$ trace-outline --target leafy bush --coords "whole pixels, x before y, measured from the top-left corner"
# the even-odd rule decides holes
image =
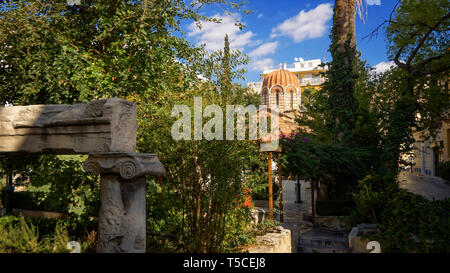
[[[21,180],[25,181],[26,191],[14,193],[14,207],[24,209],[58,212],[81,218],[97,215],[100,204],[99,197],[99,183],[96,182],[98,178],[89,176],[82,168],[82,164],[85,160],[85,156],[51,156],[42,156],[34,160],[20,171],[17,171]],[[0,199],[4,199],[5,191],[2,191],[0,195]],[[0,163],[0,173],[4,167]]]
[[[311,136],[303,135],[299,135],[292,136],[282,139],[281,143],[283,147],[283,174],[288,175],[297,176],[304,180],[321,181],[325,182],[327,186],[327,196],[331,199],[351,199],[351,192],[355,190],[357,185],[357,181],[363,177],[367,171],[368,166],[370,166],[370,154],[366,150],[355,147],[347,147],[341,144],[325,143],[315,139]]]
[[[4,177],[0,175],[0,207],[4,207],[5,205],[5,197],[4,197],[5,195],[6,181]]]
[[[450,182],[450,161],[449,161],[439,164],[438,169],[438,176],[439,176],[445,180]]]
[[[63,227],[58,225],[55,229],[53,236],[46,236],[40,239],[38,228],[32,224],[28,222],[22,217],[19,218],[3,217],[0,226],[0,252],[13,253],[27,253],[50,252],[68,252],[66,245],[70,240],[67,231]]]
[[[450,253],[450,248],[447,242],[450,242],[450,199],[430,201],[421,196],[410,193],[404,190],[400,190],[390,201],[381,215],[380,233],[376,234],[376,239],[378,239],[385,252],[429,252]]]
[[[28,218],[12,216],[0,217],[0,252],[15,253],[38,253],[42,252],[47,253],[61,253],[70,252],[65,248],[68,242],[74,240],[80,242],[82,252],[95,252],[96,232],[89,223],[85,226],[73,219],[50,219]]]
[[[353,194],[353,199],[357,206],[356,214],[354,216],[354,224],[361,223],[376,223],[380,221],[380,216],[383,210],[386,209],[386,205],[390,198],[396,192],[398,188],[395,183],[390,183],[386,184],[385,178],[376,174],[369,174],[359,181],[359,191]]]
[[[0,227],[0,252],[5,253],[10,253],[14,252],[19,253],[37,253],[41,248],[39,241],[39,235],[37,229],[33,225],[29,225],[25,222],[24,218],[16,219],[10,219],[2,219],[2,224]]]
[[[357,206],[357,213],[354,217],[352,225],[357,223],[368,222],[377,223],[380,230],[380,232],[369,235],[370,240],[376,240],[380,242],[383,252],[441,252],[446,253],[450,252],[450,247],[448,244],[450,237],[450,199],[430,201],[419,195],[414,194],[398,188],[395,184],[386,184],[382,177],[378,176],[368,176],[360,182],[360,191],[354,195]]]
[[[349,215],[352,210],[354,210],[355,206],[355,205],[354,201],[350,200],[330,200],[324,199],[320,200],[320,199],[316,201],[316,211],[318,215],[323,216],[340,216]]]
[[[252,196],[251,194],[252,200],[267,200],[269,199],[268,192],[268,183],[267,181],[263,181],[265,182],[261,183],[261,187],[256,189],[257,190],[252,191]],[[278,183],[274,183],[272,184],[273,194],[273,200],[277,200],[279,193],[279,187]]]

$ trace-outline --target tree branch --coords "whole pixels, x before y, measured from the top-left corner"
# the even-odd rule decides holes
[[[450,18],[450,12],[443,17],[439,20],[438,20],[434,26],[428,30],[426,34],[420,39],[413,51],[411,53],[406,63],[406,65],[409,69],[411,63],[413,59],[424,43],[431,33],[439,27],[439,25],[449,18]]]
[[[401,1],[399,0],[398,0],[391,12],[388,20],[386,20],[376,27],[376,29],[369,34],[363,37],[362,40],[363,40],[368,37],[372,37],[376,34],[377,34],[380,28],[386,23],[391,23],[392,21],[392,17],[394,13]]]
[[[444,57],[446,55],[444,54],[445,55],[434,56],[427,59],[423,61],[417,65],[416,64],[416,68],[413,70],[413,74],[416,71],[420,71],[424,66],[434,60],[438,60]]]
[[[399,60],[400,56],[404,49],[404,46],[402,46],[397,53],[394,58],[394,61],[397,66],[402,68],[406,70],[408,69],[407,65]]]
[[[450,70],[450,65],[449,65],[439,68],[431,70],[425,71],[420,71],[417,73],[423,76],[439,73]]]

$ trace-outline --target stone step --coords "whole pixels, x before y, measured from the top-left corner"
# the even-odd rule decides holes
[[[351,252],[349,248],[345,247],[320,247],[312,245],[299,245],[297,250],[298,250],[299,253],[349,253]]]
[[[312,230],[304,232],[299,236],[298,243],[298,251],[302,253],[349,253],[348,242],[347,234],[339,232],[333,232],[325,230],[319,229],[312,229]]]
[[[308,245],[316,247],[340,247],[344,248],[348,247],[348,243],[346,242],[335,241],[329,240],[318,240],[300,239],[299,242],[299,246]]]

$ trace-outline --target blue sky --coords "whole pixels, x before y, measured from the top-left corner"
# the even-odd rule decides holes
[[[329,36],[332,24],[334,0],[249,0],[245,8],[254,11],[251,15],[236,13],[229,15],[224,14],[222,9],[211,7],[205,11],[204,15],[222,17],[222,24],[207,23],[199,30],[194,24],[186,26],[187,38],[192,42],[198,44],[205,44],[207,49],[211,50],[223,48],[223,40],[226,32],[230,37],[231,47],[240,49],[251,57],[246,77],[247,81],[259,81],[260,73],[265,69],[279,68],[279,63],[286,63],[291,66],[296,56],[305,59],[323,59],[324,55],[328,62],[331,58],[328,50],[330,42]],[[380,32],[377,37],[361,39],[371,32],[388,17],[397,1],[393,0],[367,0],[367,17],[362,21],[357,14],[356,23],[356,36],[358,49],[362,55],[362,59],[372,66],[378,65],[377,69],[382,70],[386,68],[388,60],[387,55],[387,46],[384,33]],[[241,31],[233,24],[237,18],[247,26]]]

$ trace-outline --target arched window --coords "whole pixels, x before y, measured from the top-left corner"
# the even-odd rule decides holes
[[[292,94],[294,94],[291,90],[290,95],[291,110],[292,109],[294,109],[294,95]]]
[[[278,108],[279,104],[279,90],[277,90],[276,93],[276,105]]]

